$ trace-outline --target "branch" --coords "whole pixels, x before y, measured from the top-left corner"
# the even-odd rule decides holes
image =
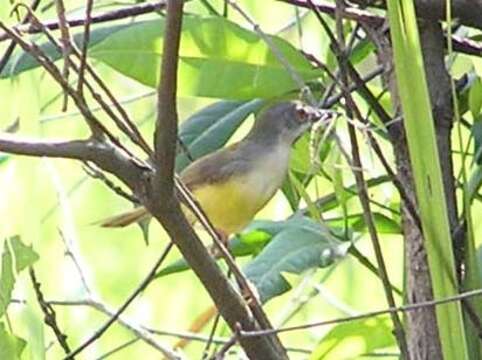
[[[186,219],[174,194],[175,183],[174,178],[174,167],[175,151],[177,143],[177,122],[176,98],[178,54],[182,16],[183,1],[172,0],[167,2],[167,14],[165,30],[165,38],[161,68],[161,76],[158,89],[158,113],[154,141],[155,154],[153,160],[156,171],[144,200],[146,206],[154,217],[163,225],[173,242],[175,242],[184,257],[201,281],[216,304],[221,314],[234,333],[239,325],[253,329],[257,328],[256,324],[242,297],[238,294],[212,258]],[[254,341],[241,341],[241,345],[249,358],[278,359],[285,359],[286,355],[275,346],[271,337]]]
[[[155,277],[156,272],[169,253],[172,248],[173,243],[171,241],[166,247],[163,252],[146,277],[137,288],[114,314],[110,317],[108,321],[103,325],[92,335],[89,338],[73,351],[68,353],[64,359],[65,360],[73,359],[74,356],[77,355],[103,335],[108,329],[112,325],[134,300],[141,292],[145,290],[150,283]],[[169,350],[163,348],[163,354],[169,359],[181,359],[178,355],[173,353]]]
[[[90,24],[107,22],[136,16],[161,10],[165,7],[166,1],[164,0],[148,3],[144,3],[94,15],[91,18]],[[14,27],[18,32],[33,34],[42,32],[42,29],[34,24],[27,25],[21,25]],[[76,27],[83,26],[87,23],[85,18],[77,18],[73,19],[67,19],[67,22],[70,27]],[[46,27],[51,30],[58,30],[60,26],[58,20],[51,20],[53,21],[48,21],[43,24]],[[8,34],[0,34],[0,42],[8,39]]]
[[[57,323],[55,310],[53,309],[52,305],[45,301],[43,294],[41,290],[41,285],[38,281],[35,274],[34,270],[31,266],[29,269],[29,273],[34,290],[39,304],[44,315],[44,320],[45,324],[51,328],[55,335],[59,343],[65,352],[65,353],[69,353],[71,351],[69,346],[67,342],[67,337],[60,329]]]
[[[359,22],[374,27],[380,27],[384,22],[386,17],[374,14],[368,11],[353,7],[346,7],[340,15],[346,19]],[[460,36],[452,36],[453,48],[455,51],[465,53],[471,55],[482,56],[482,44],[472,40],[459,37]],[[335,12],[335,4],[317,0],[313,2],[319,12],[334,16]],[[299,7],[310,8],[310,1],[306,0],[278,0],[278,1],[290,4]],[[432,1],[432,2],[444,5],[445,1]],[[482,20],[479,20],[478,26],[475,27],[481,28]],[[443,13],[439,19],[444,19],[446,13]],[[482,9],[477,16],[482,17]],[[418,3],[424,2],[424,0],[420,0],[415,2]],[[422,17],[426,12],[422,12]],[[425,0],[426,3],[430,1]],[[470,0],[465,1],[470,2]]]
[[[281,333],[302,330],[329,325],[337,324],[364,319],[377,317],[381,315],[391,314],[400,312],[405,313],[433,307],[474,297],[482,295],[482,289],[471,290],[460,294],[437,300],[433,300],[414,303],[396,307],[390,307],[386,309],[373,311],[357,315],[330,320],[322,321],[303,325],[280,328],[272,330],[248,331],[240,330],[238,335],[242,338],[251,337],[260,337],[273,334],[274,333]]]
[[[86,161],[91,161],[104,170],[115,175],[130,187],[136,189],[140,180],[144,177],[144,173],[147,169],[140,163],[109,143],[99,141],[94,139],[66,141],[41,141],[22,138],[8,134],[0,134],[0,151],[14,154],[41,157],[65,158]]]

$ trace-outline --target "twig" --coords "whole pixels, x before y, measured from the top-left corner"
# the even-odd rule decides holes
[[[43,294],[40,289],[41,285],[38,281],[35,274],[34,270],[31,266],[29,269],[29,273],[36,296],[41,309],[44,315],[44,320],[45,324],[49,326],[53,331],[57,340],[63,349],[66,354],[70,353],[70,348],[67,342],[67,337],[60,329],[57,323],[55,310],[53,308],[49,303],[45,301]]]
[[[69,57],[72,51],[72,43],[70,33],[69,26],[67,22],[65,12],[65,8],[63,0],[55,0],[57,13],[59,24],[61,36],[60,40],[62,44],[61,50],[63,57],[64,61],[62,73],[62,77],[67,83],[69,80],[69,76],[70,72],[69,70],[70,64]],[[64,89],[64,100],[62,108],[63,112],[67,110],[68,96],[67,92]]]
[[[88,48],[90,37],[90,27],[92,19],[91,20],[91,15],[93,4],[93,0],[86,0],[85,20],[83,41],[81,57],[80,58],[80,64],[78,74],[78,83],[77,92],[82,93],[83,84],[84,78],[84,73],[86,65]]]
[[[369,199],[363,172],[357,171],[353,171],[359,192],[360,201],[363,209],[364,217],[373,246],[380,276],[384,288],[387,301],[390,307],[395,307],[395,303],[384,259],[370,206]],[[345,7],[343,1],[338,0],[336,3],[336,10],[335,14],[337,34],[338,39],[336,39],[316,8],[311,0],[308,0],[310,7],[314,12],[330,39],[336,55],[340,66],[341,82],[343,85],[343,91],[347,106],[346,110],[348,118],[352,118],[352,113],[358,113],[358,110],[349,91],[346,91],[348,80],[347,59],[345,55],[345,49],[343,27],[341,13]],[[395,334],[403,359],[409,359],[409,355],[403,327],[397,313],[390,314],[395,330]],[[348,127],[349,135],[352,146],[352,154],[354,165],[362,169],[362,164],[355,129],[352,123],[348,123]]]
[[[469,298],[482,295],[482,289],[471,290],[460,294],[449,297],[443,299],[426,301],[395,307],[390,307],[386,309],[374,311],[352,316],[317,322],[296,326],[287,327],[270,330],[248,331],[241,330],[239,334],[240,338],[253,337],[260,337],[270,335],[274,333],[280,333],[303,330],[318,327],[348,322],[370,318],[388,314],[409,312],[419,310],[428,307],[432,307]]]
[[[0,74],[1,74],[5,66],[8,62],[16,46],[16,42],[12,40],[7,47],[4,54],[0,60]],[[33,10],[37,10],[36,9],[39,5],[41,0],[33,0],[31,5],[30,5]],[[29,17],[28,14],[22,19],[21,24],[25,24],[29,21]]]
[[[91,19],[92,24],[112,21],[154,12],[161,10],[165,7],[166,0],[156,1],[157,2],[143,3],[139,4],[98,14],[93,15]],[[15,30],[19,32],[33,34],[43,32],[40,28],[35,25],[31,24],[29,25],[24,25],[16,26]],[[86,22],[86,18],[76,18],[74,19],[67,19],[67,22],[70,27],[84,26]],[[51,30],[55,30],[59,29],[59,22],[55,20],[43,22],[43,26]],[[0,34],[0,42],[8,39],[9,38],[7,34]]]
[[[119,316],[116,320],[119,324],[131,332],[140,339],[163,354],[167,351],[172,352],[165,346],[158,343],[155,338],[153,338],[151,334],[155,334],[154,330],[140,326],[126,319],[122,316]],[[100,301],[93,298],[90,299],[76,300],[50,300],[49,304],[56,306],[85,306],[90,307],[104,314],[110,318],[116,313]]]
[[[110,108],[110,107],[96,91],[90,83],[84,79],[83,82],[89,90],[93,98],[97,101],[100,106],[114,122],[121,131],[135,144],[136,144],[146,152],[146,154],[151,154],[151,150],[143,138],[135,124],[130,120],[126,112],[102,80],[87,62],[83,62],[85,67],[94,80],[101,88],[118,111],[122,118],[122,121]],[[31,9],[20,3],[16,6],[24,6],[29,13],[32,23],[37,24],[43,31],[47,38],[55,47],[61,53],[63,53],[63,49],[49,29],[44,26],[36,16]],[[119,141],[108,132],[104,127],[104,132],[107,132],[109,139],[120,147],[125,151],[130,154],[129,150],[124,147]],[[82,55],[75,45],[71,43],[71,52],[82,62]],[[80,67],[73,62],[70,57],[66,57],[70,66],[80,75]],[[85,99],[82,92],[78,91],[75,93],[85,104]],[[96,134],[96,128],[91,127],[94,135],[100,136],[100,134]]]
[[[371,12],[361,9],[353,7],[346,7],[342,13],[340,14],[343,18],[376,27],[382,25],[385,20],[384,16],[377,15]],[[452,36],[453,48],[455,51],[477,56],[482,56],[482,44],[479,42],[457,36]],[[335,5],[332,3],[317,0],[313,2],[318,11],[334,16],[335,12]],[[309,0],[277,0],[298,7],[310,8]]]
[[[225,355],[229,350],[230,348],[236,344],[237,340],[237,334],[234,334],[221,348],[218,352],[211,357],[210,360],[221,360],[225,359]]]
[[[107,322],[96,331],[84,342],[74,350],[67,355],[64,360],[72,359],[76,355],[78,354],[102,336],[108,329],[118,318],[132,302],[149,284],[153,280],[158,269],[171,250],[174,243],[170,242],[166,247],[161,255],[148,274],[136,289],[110,318]],[[170,359],[180,359],[179,356],[166,349],[163,349],[164,355]]]
[[[103,172],[96,168],[90,163],[86,162],[84,167],[84,171],[92,178],[100,180],[115,193],[120,196],[126,199],[136,205],[140,205],[140,200],[132,194],[128,193],[109,179],[107,177]]]

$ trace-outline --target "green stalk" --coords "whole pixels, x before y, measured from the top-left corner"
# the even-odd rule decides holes
[[[435,132],[428,89],[426,80],[413,0],[387,0],[396,74],[401,104],[404,115],[404,121],[419,208],[432,283],[434,298],[439,299],[454,295],[458,293],[450,229]],[[459,360],[468,359],[468,353],[460,303],[452,302],[436,308],[437,323],[444,360]]]

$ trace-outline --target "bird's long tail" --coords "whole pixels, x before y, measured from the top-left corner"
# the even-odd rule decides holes
[[[129,225],[133,223],[136,223],[150,216],[147,210],[143,207],[138,207],[126,212],[122,213],[105,219],[100,221],[99,225],[103,227],[113,228],[114,227],[124,227]]]

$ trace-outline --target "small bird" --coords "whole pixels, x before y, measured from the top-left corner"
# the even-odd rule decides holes
[[[267,203],[281,186],[288,170],[291,148],[294,142],[317,121],[322,117],[320,111],[299,101],[286,101],[277,103],[261,111],[252,129],[243,140],[195,160],[181,172],[180,178],[191,192],[219,234],[226,239],[230,235],[241,231]],[[121,227],[146,219],[149,215],[145,207],[138,207],[128,212],[106,219],[100,223],[104,227]],[[193,225],[196,219],[190,211],[185,209],[186,216]]]

